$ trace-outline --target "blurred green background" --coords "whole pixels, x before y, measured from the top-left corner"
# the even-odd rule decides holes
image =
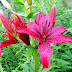
[[[2,67],[0,68],[4,71],[2,72],[34,72],[34,64],[33,49],[32,49],[27,46],[23,46],[19,44],[16,44],[12,45],[5,47],[1,49],[2,51],[2,59],[1,63]],[[36,19],[36,14],[40,11],[42,11],[44,15],[45,14],[49,14],[52,6],[54,4],[56,4],[57,9],[56,20],[55,26],[64,26],[68,31],[62,33],[71,37],[72,37],[72,0],[33,0],[32,8],[32,12],[34,12],[33,17],[32,15],[31,21],[34,21],[35,17]],[[51,55],[50,64],[48,69],[43,68],[40,61],[39,52],[38,53],[38,72],[72,72],[72,44],[70,43],[63,43],[59,44],[51,44],[52,48],[51,53],[52,51]],[[23,1],[21,0],[7,0],[10,4],[12,8],[12,10],[23,15],[25,14],[24,11],[23,7],[21,3],[18,1]],[[1,2],[0,0],[0,10],[1,10],[6,14],[10,21],[12,17],[11,15],[13,14],[9,11],[9,10],[5,8]],[[1,34],[2,34],[1,31],[1,30],[4,31],[5,31],[5,29],[3,25],[0,25],[0,39],[0,43],[6,39],[8,38],[3,38]],[[31,42],[31,45],[36,45],[34,46],[38,47],[38,41],[34,40],[34,43]],[[22,15],[23,20],[26,21],[26,20]],[[23,3],[25,3],[25,0],[24,1]]]

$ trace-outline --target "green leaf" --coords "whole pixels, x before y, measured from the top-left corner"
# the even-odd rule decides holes
[[[33,12],[31,12],[31,14],[30,12],[26,18],[32,18],[33,14]]]
[[[18,0],[22,3],[24,3],[24,0]]]
[[[22,2],[18,1],[13,1],[14,4],[19,4],[24,5]]]
[[[27,55],[25,56],[30,56],[33,52],[33,48],[31,49],[32,48],[28,49],[27,50],[25,54]]]
[[[72,33],[72,27],[69,27],[67,30]]]

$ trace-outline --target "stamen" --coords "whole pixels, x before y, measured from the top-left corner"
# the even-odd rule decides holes
[[[50,22],[49,21],[48,28],[50,26]]]
[[[42,39],[45,39],[46,38],[45,34],[43,37],[42,35]]]

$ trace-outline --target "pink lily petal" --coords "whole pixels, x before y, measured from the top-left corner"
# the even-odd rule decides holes
[[[19,33],[26,34],[30,35],[40,42],[42,42],[41,38],[34,32],[27,28],[22,28],[24,29],[17,29],[16,31]]]
[[[56,14],[56,5],[53,5],[52,10],[51,8],[50,16],[52,20],[53,24],[53,28],[55,24]]]
[[[47,33],[50,34],[51,37],[62,33],[62,32],[67,31],[63,26],[57,26],[53,28],[52,28],[51,32]]]
[[[46,42],[49,43],[62,43],[71,42],[72,44],[72,38],[68,36],[61,34],[60,34],[53,36],[51,38],[51,36],[46,39]]]
[[[0,57],[1,55],[1,47],[0,49]]]
[[[47,14],[45,15],[43,15],[39,22],[39,29],[41,30],[41,34],[42,36],[45,32],[45,35],[48,31],[48,30],[52,28],[52,21],[49,15]]]
[[[51,53],[51,48],[50,44],[44,43],[39,43],[38,47],[39,51],[39,55],[40,55],[41,62],[44,68],[48,68],[49,66],[50,59]]]
[[[42,11],[38,11],[40,12],[38,13],[36,18],[35,21],[36,24],[39,25],[39,21],[42,16]]]
[[[40,38],[40,33],[39,26],[36,24],[32,22],[31,22],[27,24],[27,27],[30,27],[28,28],[34,32],[39,35]]]
[[[14,42],[18,42],[18,40],[14,37],[8,33],[8,36],[9,40],[14,40]]]
[[[4,41],[0,44],[0,48],[13,44],[18,43],[13,40],[6,40]]]
[[[18,28],[24,28],[25,27],[25,23],[24,23],[22,18],[16,14],[13,14],[12,16],[12,20],[14,21],[12,21],[15,27],[15,29]]]
[[[12,34],[16,32],[15,31],[14,28],[9,20],[4,13],[0,10],[0,18],[3,23],[3,24],[8,31]]]

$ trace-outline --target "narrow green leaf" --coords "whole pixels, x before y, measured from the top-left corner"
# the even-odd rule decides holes
[[[19,4],[24,5],[22,2],[18,1],[13,1],[14,4]]]
[[[33,12],[31,12],[31,14],[30,12],[26,18],[31,18],[33,16]]]

